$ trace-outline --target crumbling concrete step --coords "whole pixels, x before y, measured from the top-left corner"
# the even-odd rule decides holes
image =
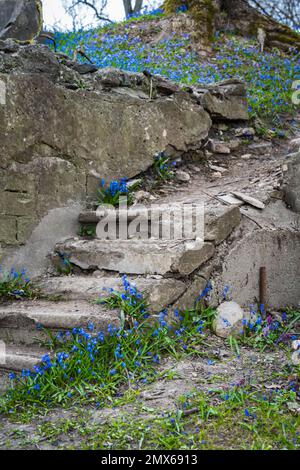
[[[101,305],[94,305],[85,301],[51,302],[36,300],[38,301],[18,302],[0,306],[0,339],[6,343],[34,344],[49,339],[45,329],[55,333],[66,330],[83,327],[87,328],[92,322],[97,330],[107,331],[109,324],[119,325],[119,312],[115,310],[110,310]]]
[[[181,275],[189,275],[213,256],[215,249],[213,243],[204,243],[200,241],[194,241],[186,242],[180,241],[168,242],[145,240],[86,240],[78,238],[71,239],[56,245],[55,252],[65,257],[73,264],[84,270],[94,270],[98,269],[130,274],[156,274],[177,273]]]
[[[210,202],[204,205],[204,218],[205,222],[204,227],[204,237],[205,241],[213,241],[218,245],[228,237],[233,230],[235,228],[240,224],[241,218],[239,207],[235,206],[229,207],[216,201]],[[114,213],[111,211],[107,211],[106,216],[111,213],[111,214],[116,217],[117,224],[120,216],[124,219],[124,214],[126,212],[127,222],[130,223],[139,215],[139,220],[144,219],[150,220],[152,211],[164,212],[164,205],[155,209],[145,207],[141,208],[137,207],[130,208],[126,211],[118,211]],[[79,222],[83,224],[92,224],[96,225],[103,217],[101,211],[84,211],[79,216]],[[151,235],[151,223],[147,230],[150,237]],[[182,204],[176,206],[175,203],[173,208],[185,206]],[[190,200],[189,205],[194,204]],[[185,204],[189,204],[187,200]],[[167,203],[165,207],[168,207]],[[160,226],[162,223],[160,220]]]
[[[0,375],[0,379],[7,370],[19,372],[25,370],[32,370],[35,365],[39,363],[44,355],[50,353],[47,349],[36,346],[27,347],[25,346],[16,346],[8,345],[6,349],[6,353],[4,359],[1,354]]]
[[[122,277],[116,276],[100,277],[92,276],[63,276],[43,279],[39,286],[44,294],[51,296],[59,295],[64,300],[93,300],[109,296],[108,289],[112,288],[117,291],[123,291]],[[186,286],[182,281],[170,278],[168,279],[158,278],[160,279],[137,277],[129,278],[130,283],[136,286],[138,291],[144,293],[148,303],[151,312],[156,313],[161,311],[168,306],[173,303],[184,293]]]

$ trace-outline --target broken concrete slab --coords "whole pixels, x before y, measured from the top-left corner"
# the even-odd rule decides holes
[[[243,201],[240,199],[229,193],[228,194],[220,195],[217,196],[218,199],[222,202],[228,205],[235,205],[240,207],[240,206],[244,205],[244,201]]]
[[[95,300],[98,298],[103,298],[109,295],[108,290],[112,288],[116,291],[120,292],[124,290],[121,278],[116,276],[99,277],[93,276],[66,276],[64,277],[51,277],[40,281],[39,286],[44,294],[50,296],[60,296],[65,300]],[[178,299],[184,293],[186,286],[182,281],[170,278],[166,279],[161,278],[157,279],[138,277],[128,277],[129,282],[136,286],[139,292],[143,293],[149,304],[150,310],[154,313],[160,312]]]
[[[257,199],[246,194],[241,192],[233,191],[232,194],[237,197],[237,198],[254,207],[262,210],[265,208],[265,204]]]
[[[188,275],[208,260],[214,254],[214,248],[212,244],[196,241],[188,243],[181,241],[172,241],[168,242],[159,240],[155,241],[149,240],[85,240],[77,238],[69,240],[56,246],[55,251],[58,255],[64,253],[70,262],[84,270],[95,270],[97,269],[132,274],[155,274],[178,273],[184,275]]]
[[[240,223],[241,219],[241,214],[238,206],[234,206],[228,207],[221,205],[208,209],[205,215],[205,241],[213,241],[217,245],[218,245],[227,238],[230,234]]]

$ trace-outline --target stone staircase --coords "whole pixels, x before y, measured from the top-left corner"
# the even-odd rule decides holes
[[[77,237],[57,244],[51,257],[55,267],[66,257],[75,269],[72,275],[47,277],[39,281],[39,286],[47,300],[40,300],[9,303],[0,307],[0,340],[5,342],[7,359],[5,364],[0,365],[3,385],[9,370],[19,371],[32,368],[47,351],[47,342],[48,336],[45,329],[53,334],[79,327],[87,327],[92,322],[98,330],[107,330],[109,324],[119,325],[119,312],[110,310],[103,306],[90,302],[106,296],[109,288],[122,291],[122,275],[127,274],[130,281],[136,285],[138,290],[147,295],[150,311],[155,314],[167,307],[182,308],[192,307],[197,297],[206,286],[210,273],[208,266],[212,260],[218,245],[222,243],[240,223],[241,215],[238,206],[229,206],[213,201],[206,207],[204,241],[186,239],[169,241],[158,239],[105,240],[96,238]],[[79,214],[79,222],[87,224],[97,224],[99,218],[94,210]],[[133,221],[132,209],[128,209],[128,220]]]

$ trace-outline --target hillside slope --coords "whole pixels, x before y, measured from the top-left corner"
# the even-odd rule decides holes
[[[72,56],[78,47],[83,47],[87,56],[99,67],[115,67],[126,70],[138,72],[146,70],[153,74],[158,74],[186,85],[199,84],[206,84],[230,78],[237,77],[246,81],[248,86],[249,109],[252,116],[266,117],[278,124],[283,113],[294,113],[296,107],[292,102],[292,83],[300,79],[300,61],[299,54],[292,50],[288,55],[276,49],[260,52],[255,39],[246,40],[236,35],[217,32],[212,50],[200,50],[193,38],[193,21],[186,12],[167,16],[158,11],[151,14],[99,29],[69,33],[55,33],[58,50]]]

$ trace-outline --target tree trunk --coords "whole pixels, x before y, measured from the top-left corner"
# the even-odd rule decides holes
[[[123,0],[123,4],[125,12],[125,16],[126,18],[130,16],[131,14],[132,16],[133,11],[132,9],[131,0]]]
[[[293,47],[300,50],[300,35],[287,26],[280,23],[268,16],[264,15],[254,8],[250,6],[246,0],[165,0],[165,8],[167,13],[175,12],[178,7],[184,4],[188,6],[189,13],[195,21],[196,25],[196,35],[198,40],[205,44],[209,44],[212,40],[216,31],[224,31],[233,32],[248,37],[257,37],[257,33],[259,29],[263,29],[266,34],[266,46],[279,48],[286,51]]]
[[[143,0],[136,0],[135,2],[134,13],[139,13],[141,11],[143,4]]]
[[[133,2],[134,0],[123,0],[123,2],[125,13],[126,18],[131,15],[139,13],[141,11],[143,4],[143,0],[135,0],[135,6],[133,8]]]

